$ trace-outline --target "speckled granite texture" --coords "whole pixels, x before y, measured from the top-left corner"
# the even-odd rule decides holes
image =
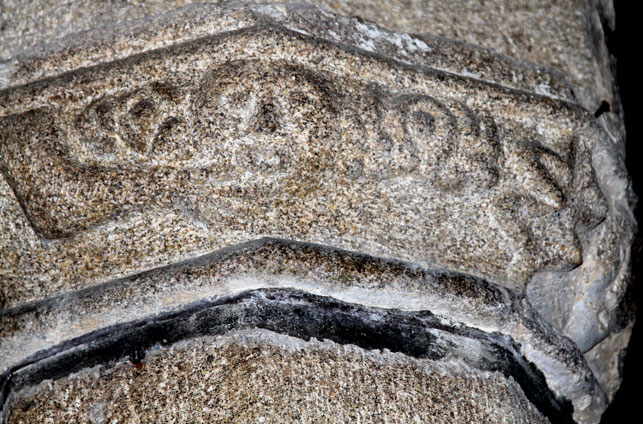
[[[358,16],[377,23],[381,27],[404,33],[435,35],[487,48],[522,62],[532,63],[562,72],[570,78],[582,100],[589,108],[598,105],[602,99],[613,101],[611,76],[601,61],[606,53],[601,37],[601,20],[613,22],[611,2],[603,0],[573,0],[562,2],[543,0],[497,0],[489,1],[461,0],[445,2],[425,0],[315,0],[309,2],[343,16]],[[195,2],[191,0],[145,0],[96,2],[87,0],[4,0],[2,7],[2,35],[4,42],[0,49],[0,59],[8,60],[38,43],[90,28],[110,25],[114,22],[144,17]],[[216,4],[240,3],[233,1],[207,1]],[[265,0],[254,3],[276,3]]]
[[[508,1],[316,1],[311,4],[251,4],[224,2],[173,9],[188,2],[165,1],[3,1],[0,28],[0,228],[0,350],[5,377],[24,360],[106,327],[180,309],[191,302],[269,287],[293,288],[370,307],[432,312],[463,325],[506,335],[519,345],[519,352],[545,375],[549,390],[572,403],[574,420],[595,423],[620,382],[620,358],[628,343],[632,319],[625,295],[629,281],[630,247],[634,233],[633,198],[623,163],[624,132],[601,25],[613,25],[611,2],[596,0],[560,2]]]
[[[516,353],[536,365],[553,391],[562,398],[585,407],[581,413],[592,415],[606,404],[603,392],[576,346],[540,318],[530,306],[510,291],[488,282],[465,275],[442,271],[428,271],[399,262],[388,261],[324,247],[278,240],[262,240],[244,246],[142,274],[69,296],[63,296],[5,312],[1,317],[5,325],[0,353],[5,357],[0,373],[15,374],[33,361],[43,360],[43,353],[64,350],[66,340],[83,340],[83,335],[101,328],[140,327],[135,323],[148,317],[164,316],[197,299],[223,299],[230,295],[241,296],[249,290],[286,290],[294,288],[303,292],[373,308],[412,313],[432,312],[443,326],[476,328],[490,334],[505,334],[520,345]],[[374,322],[385,321],[384,314],[373,309],[368,316]],[[241,323],[252,323],[257,314],[244,312]],[[312,333],[321,337],[324,328],[336,328],[336,324],[324,324]],[[289,302],[303,308],[310,303],[305,299]],[[359,324],[354,331],[364,333],[363,324]],[[350,328],[353,324],[344,323],[339,326]],[[165,336],[176,331],[160,331]],[[105,299],[118,299],[118,302],[105,302]],[[466,350],[472,352],[479,350],[468,346]],[[449,340],[449,344],[457,346],[463,345]],[[276,324],[275,331],[283,328],[281,324]],[[193,319],[183,318],[191,324]],[[275,316],[285,316],[284,311]]]
[[[54,242],[103,231],[105,224],[124,225],[132,215],[164,216],[166,211],[185,216],[213,239],[208,245],[216,249],[267,235],[314,242],[468,272],[490,278],[522,292],[527,279],[538,269],[568,270],[582,263],[579,234],[604,219],[607,207],[591,167],[591,150],[601,136],[592,116],[571,104],[508,90],[464,78],[398,66],[279,28],[256,28],[208,38],[11,89],[0,94],[5,116],[0,125],[3,140],[1,168],[36,236]],[[72,269],[62,269],[61,283],[83,276]],[[128,268],[121,258],[104,258],[116,268]],[[176,233],[172,238],[177,245],[192,242]]]
[[[116,422],[253,422],[266,423],[307,422],[342,423],[346,422],[497,423],[550,423],[526,399],[515,382],[495,373],[470,371],[459,364],[417,359],[396,353],[367,351],[354,346],[314,341],[307,342],[265,331],[247,331],[214,338],[195,339],[166,349],[149,352],[139,367],[126,360],[107,366],[97,366],[69,377],[41,384],[18,394],[15,408],[7,419],[8,423],[69,421],[99,423]]]

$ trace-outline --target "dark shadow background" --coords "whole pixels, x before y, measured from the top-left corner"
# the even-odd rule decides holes
[[[634,62],[642,55],[643,27],[639,17],[640,2],[629,0],[615,0],[616,24],[614,31],[606,33],[608,48],[616,59],[617,82],[623,107],[625,124],[627,134],[626,151],[626,165],[631,176],[634,190],[640,200],[635,211],[640,230],[643,228],[643,151],[640,147],[641,119],[638,115],[636,105],[639,89],[638,82],[643,76],[640,65]],[[642,294],[643,290],[643,239],[639,233],[633,249],[632,280],[629,295],[631,301],[638,306],[636,323],[634,327],[630,344],[624,362],[624,378],[620,388],[601,420],[601,424],[643,422],[643,414],[638,411],[643,405],[643,386],[641,378],[641,365],[639,360],[642,356],[643,318],[641,312],[643,308]]]

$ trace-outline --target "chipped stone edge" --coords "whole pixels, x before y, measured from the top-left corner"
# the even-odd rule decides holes
[[[0,80],[2,80],[4,74],[4,77],[8,78],[9,73],[2,73],[4,72],[8,69],[7,65],[0,65]],[[297,29],[293,23],[288,23],[288,26],[294,30],[297,31]],[[168,44],[172,44],[178,42],[175,38],[174,40],[167,40]],[[11,63],[14,63],[8,65],[9,67],[13,66],[18,63],[20,63],[16,60],[15,60]],[[171,13],[162,15],[163,16],[174,16],[174,12],[169,12]],[[140,21],[141,25],[141,28],[143,28],[143,22],[145,22],[148,20],[142,20]],[[262,5],[262,7],[267,7],[269,8],[274,6],[272,5]],[[465,72],[464,76],[473,77],[475,77],[475,75],[467,75]],[[91,30],[87,32],[90,33],[98,31],[96,30]],[[274,15],[269,18],[273,19],[276,19]],[[612,153],[607,153],[611,156],[615,155]],[[141,50],[138,52],[142,52],[147,50]],[[599,175],[599,180],[602,179]],[[187,37],[191,40],[190,36]],[[123,28],[127,28],[124,25]],[[418,40],[423,40],[419,38],[418,38]],[[82,51],[82,47],[81,49],[78,51]],[[463,75],[461,72],[459,75]],[[132,53],[128,53],[127,55],[131,54]],[[449,72],[448,68],[446,71]],[[624,268],[628,268],[627,266]],[[64,42],[63,44],[60,45],[64,45]],[[345,18],[348,19],[350,18]],[[347,41],[342,41],[345,42]],[[23,56],[26,57],[28,56]],[[620,270],[619,273],[620,275]]]
[[[232,274],[221,282],[185,281],[181,284],[171,277],[183,269],[206,266],[217,261],[225,263],[226,259],[236,254],[248,254],[262,246],[286,244],[294,248],[303,247],[342,255],[357,256],[365,260],[396,264],[412,271],[419,269],[417,265],[379,258],[320,245],[270,238],[264,238],[230,248],[223,249],[204,256],[79,291],[13,308],[0,312],[0,321],[17,323],[34,310],[37,318],[28,319],[33,324],[38,320],[45,329],[30,335],[27,329],[12,340],[5,338],[0,346],[0,351],[7,360],[2,365],[0,372],[4,372],[27,357],[71,339],[101,328],[167,312],[197,300],[214,299],[257,289],[276,288],[289,288],[364,306],[407,311],[428,311],[449,322],[455,322],[489,333],[497,332],[510,336],[520,348],[520,352],[544,374],[548,384],[555,394],[571,400],[574,407],[574,419],[582,423],[597,423],[607,404],[607,398],[575,344],[543,320],[526,301],[507,289],[480,279],[468,282],[482,286],[480,295],[458,292],[458,280],[469,276],[443,270],[427,270],[430,275],[444,277],[446,281],[437,280],[440,291],[418,284],[412,285],[402,280],[391,283],[388,288],[370,287],[357,281],[351,286],[335,281],[303,280],[284,273],[278,274]],[[110,306],[110,312],[106,314],[89,308],[76,314],[83,320],[74,324],[63,316],[72,305],[80,306],[87,297],[99,298],[101,304]],[[140,304],[133,306],[121,298],[124,289],[143,290]],[[477,300],[484,296],[502,300],[490,305]],[[142,288],[141,278],[153,281],[155,289]],[[47,335],[44,341],[41,334]]]
[[[319,339],[315,337],[305,339],[268,329],[251,328],[231,330],[221,334],[199,336],[165,344],[155,344],[145,351],[143,363],[166,351],[182,353],[183,350],[198,348],[204,345],[209,345],[214,348],[225,348],[235,345],[251,349],[268,345],[289,353],[295,353],[310,349],[324,352],[339,351],[375,361],[384,365],[397,365],[401,364],[412,365],[417,369],[428,374],[436,373],[440,375],[463,374],[472,373],[482,378],[498,378],[500,374],[505,374],[501,370],[489,370],[472,365],[471,361],[494,361],[494,359],[477,350],[484,346],[477,346],[485,340],[472,339],[469,344],[465,335],[462,348],[472,348],[466,359],[448,356],[438,359],[410,356],[400,351],[392,351],[387,348],[379,349],[369,349],[351,344],[339,343],[327,338]],[[69,379],[88,377],[97,379],[104,374],[108,374],[115,368],[121,366],[131,366],[131,357],[121,356],[113,360],[75,370],[65,376]],[[11,391],[5,401],[5,408],[0,409],[0,423],[7,417],[16,401],[37,394],[40,390],[50,388],[53,380],[46,378],[38,383]],[[543,416],[547,415],[532,403],[523,386],[511,375],[504,375],[503,380],[518,393],[522,392],[522,396],[529,406]],[[507,347],[511,353],[515,353],[510,340],[505,340],[501,337],[495,341],[502,347]],[[562,420],[566,422],[570,419],[563,411],[559,411]],[[516,358],[517,362],[524,364],[524,359]],[[436,334],[437,339],[442,338]]]
[[[457,359],[467,368],[498,372],[515,380],[531,403],[554,422],[571,423],[572,406],[569,400],[556,395],[546,383],[544,375],[521,355],[512,339],[500,333],[488,333],[445,320],[426,312],[413,313],[377,308],[367,308],[338,301],[328,297],[312,295],[298,290],[273,288],[248,291],[235,295],[188,304],[179,310],[101,329],[71,340],[27,359],[0,378],[0,395],[14,392],[43,380],[63,377],[71,372],[102,363],[109,363],[137,352],[142,352],[157,345],[164,346],[203,335],[224,334],[234,329],[260,327],[307,340],[311,338],[330,339],[341,344],[354,344],[364,349],[389,349],[414,357],[438,361]],[[3,410],[8,405],[2,400]]]

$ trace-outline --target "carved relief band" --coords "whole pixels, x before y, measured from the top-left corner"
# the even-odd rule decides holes
[[[597,130],[574,105],[435,71],[425,72],[381,65],[379,59],[353,54],[294,33],[255,29],[218,38],[207,38],[72,73],[1,92],[1,168],[35,231],[47,240],[64,238],[110,222],[125,219],[132,213],[177,208],[215,231],[229,245],[269,235],[328,244],[482,275],[521,291],[528,276],[538,269],[563,270],[579,265],[582,257],[576,229],[598,224],[606,212],[591,170],[591,146]],[[306,52],[313,43],[326,50],[326,58],[319,63],[314,53],[288,58],[289,47]],[[380,76],[378,80],[361,78],[360,68]],[[124,70],[137,77],[124,83],[118,79]]]
[[[60,421],[62,416],[94,422],[177,421],[191,413],[195,421],[332,422],[355,416],[362,422],[505,422],[598,423],[621,382],[623,357],[632,329],[630,262],[635,227],[634,198],[624,165],[622,116],[602,35],[610,2],[456,1],[326,0],[291,3],[210,2],[171,9],[184,2],[69,2],[69,9],[37,0],[8,0],[0,19],[0,422]],[[24,11],[37,3],[45,8],[33,17]]]

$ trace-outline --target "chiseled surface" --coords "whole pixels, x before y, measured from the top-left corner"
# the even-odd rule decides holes
[[[509,288],[535,308],[554,329],[571,338],[585,356],[606,394],[612,397],[620,381],[620,359],[630,337],[631,317],[625,294],[629,281],[630,248],[634,234],[633,197],[622,158],[624,138],[620,107],[613,88],[602,25],[614,25],[610,0],[556,2],[490,1],[313,1],[329,11],[303,5],[196,5],[167,13],[183,1],[86,2],[61,0],[42,2],[5,0],[1,6],[0,45],[0,101],[0,308],[13,308],[269,235],[318,243],[409,262],[426,268],[439,267],[472,274]],[[27,315],[0,330],[6,335],[21,327],[30,335],[41,321],[28,322]],[[596,119],[591,115],[602,99],[612,108]],[[389,304],[417,301],[414,289]],[[364,286],[349,279],[345,286],[359,290]],[[596,422],[596,415],[576,419]],[[448,41],[436,34],[473,44]],[[79,34],[74,31],[102,27]]]
[[[95,331],[173,313],[185,305],[212,300],[223,301],[228,296],[265,290],[295,290],[370,308],[368,315],[373,322],[381,322],[388,311],[404,311],[409,313],[429,311],[444,325],[456,328],[471,327],[489,333],[507,335],[517,346],[517,352],[544,374],[549,388],[561,399],[568,399],[574,406],[576,416],[585,421],[597,416],[606,405],[606,397],[577,347],[540,318],[527,303],[507,289],[471,276],[440,270],[425,270],[412,265],[324,247],[271,239],[266,239],[137,275],[78,293],[62,296],[34,305],[7,311],[0,316],[3,323],[0,350],[0,375],[22,365],[24,360],[55,349],[67,340],[72,340]],[[304,307],[307,302],[295,301],[296,306]]]
[[[78,268],[110,267],[114,275],[140,266],[125,249],[98,262],[95,257],[83,258],[70,267],[61,267],[46,256],[52,248],[57,256],[89,235],[92,244],[109,234],[109,241],[147,248],[146,238],[157,237],[156,223],[169,213],[182,217],[206,239],[205,243],[178,229],[164,240],[166,252],[174,257],[191,242],[193,251],[225,247],[268,235],[320,243],[479,275],[523,292],[526,281],[537,269],[569,270],[582,262],[578,235],[602,220],[607,208],[591,167],[591,152],[602,136],[591,115],[572,104],[513,91],[465,78],[400,66],[311,38],[304,34],[257,28],[194,41],[0,92],[2,144],[0,166],[33,232],[44,244],[34,261],[50,268],[48,274],[60,274],[43,289],[50,295],[92,283]],[[23,281],[40,277],[18,260],[11,270],[17,280],[16,291],[30,289]],[[106,230],[106,226],[129,228],[141,213],[148,221],[133,238],[128,231]],[[5,303],[16,305],[34,296],[9,292]]]
[[[108,366],[99,366],[81,371],[69,377],[47,382],[18,394],[7,423],[72,421],[89,423],[194,421],[283,423],[288,422],[338,423],[342,422],[503,423],[549,423],[531,404],[515,382],[495,373],[476,372],[462,364],[413,359],[402,354],[366,350],[350,345],[338,345],[330,341],[302,340],[265,331],[245,331],[214,338],[193,339],[163,350],[148,352],[141,366],[137,367],[127,360]]]
[[[390,33],[371,23],[337,16],[303,7],[259,6],[249,9],[239,5],[221,9],[213,5],[185,9],[139,21],[127,21],[113,26],[110,30],[101,29],[78,36],[49,40],[50,44],[23,51],[23,55],[2,65],[6,83],[23,83],[78,67],[91,66],[106,60],[116,60],[140,52],[184,42],[211,34],[224,33],[271,22],[327,40],[356,48],[367,54],[375,53],[424,69],[436,68],[468,77],[565,100],[573,100],[564,78],[574,80],[573,75],[553,74],[543,69],[518,64],[484,50],[429,37],[418,38],[404,33]],[[574,222],[566,212],[554,220],[555,229],[542,227],[535,231],[556,235],[555,246],[544,240],[545,246],[527,242],[526,256],[517,251],[517,261],[507,257],[509,251],[520,247],[534,227],[528,224],[523,230],[499,225],[491,230],[493,238],[505,236],[511,240],[499,251],[500,263],[487,263],[487,258],[466,265],[473,273],[490,277],[504,272],[498,282],[523,289],[527,277],[535,270],[540,270],[527,286],[527,297],[547,319],[575,340],[585,352],[614,332],[625,328],[619,319],[623,296],[629,281],[630,246],[635,225],[631,211],[633,202],[620,152],[622,144],[621,126],[617,113],[604,113],[598,121],[605,131],[600,137],[602,141],[592,143],[591,170],[581,171],[583,178],[591,178],[594,171],[609,208],[604,220],[590,231],[569,231]],[[45,240],[35,232],[4,175],[0,179],[0,224],[4,237],[0,246],[2,285],[0,303],[9,306],[75,289],[216,249],[225,244],[216,231],[211,231],[207,223],[189,210],[193,205],[180,199],[158,213],[141,210],[141,206],[110,209],[120,214],[100,229],[95,228],[55,240]],[[96,12],[97,2],[75,8],[55,7],[49,13],[32,16],[44,28],[58,28],[61,16],[77,16],[59,35],[71,28],[85,28],[90,24],[78,16],[99,14],[109,22],[110,13]],[[13,25],[23,25],[20,13],[31,9],[14,7],[10,1],[4,3],[6,45],[19,50]],[[462,245],[448,251],[449,246],[438,246],[441,254],[452,255],[461,248],[486,252],[487,240],[461,234],[455,243]],[[560,184],[557,180],[538,184],[527,171],[524,189],[531,195],[544,194],[531,188],[544,188],[546,197],[552,199],[547,191]],[[117,153],[131,163],[141,161],[141,153],[126,144],[116,143]],[[145,15],[145,5],[137,14],[127,7],[135,7],[130,2],[114,4],[112,11],[122,10],[130,18]],[[401,152],[400,160],[410,167],[420,158],[407,150]],[[509,152],[533,157],[522,165],[540,167],[537,152]],[[521,204],[505,197],[492,207],[511,204],[512,212],[524,215],[517,206]],[[77,143],[73,153],[91,161],[93,153]],[[484,209],[478,208],[468,218],[476,223],[470,230],[477,230],[477,223],[491,218],[479,216]],[[157,148],[145,154],[168,161],[174,157]],[[561,49],[554,57],[581,50],[559,47],[568,45],[559,40],[557,46]],[[534,29],[533,39],[552,36],[549,29],[540,33]],[[358,138],[363,129],[353,121],[350,130]],[[482,142],[480,155],[488,154],[494,147]],[[121,132],[128,123],[116,122],[112,132]],[[511,117],[512,111],[506,109],[501,117],[520,120],[524,117]],[[580,262],[582,250],[582,264],[569,272],[559,272]],[[132,95],[117,107],[131,107]],[[358,172],[360,162],[343,165]],[[529,208],[527,220],[542,212]],[[89,109],[85,124],[92,124],[93,114]],[[162,193],[157,203],[167,199],[173,193]],[[97,128],[94,139],[105,132],[105,128]],[[528,23],[539,22],[535,17],[520,27],[529,28]],[[167,98],[161,98],[162,107],[168,108]],[[182,122],[175,130],[196,122]],[[533,128],[528,131],[530,137],[541,129]],[[104,137],[109,144],[98,149],[108,148],[113,137]],[[436,227],[430,234],[445,234]],[[434,261],[438,265],[448,265],[450,261]],[[523,169],[513,169],[523,179]],[[386,127],[386,119],[381,119],[378,125]],[[538,25],[550,24],[550,20],[544,19]],[[20,26],[22,34],[33,33]],[[82,125],[74,130],[84,135]],[[188,146],[184,146],[183,153],[191,154]],[[533,6],[531,11],[537,14],[540,7]],[[347,121],[343,118],[334,131]],[[517,139],[526,137],[518,130]],[[388,120],[397,123],[392,113]],[[47,16],[43,22],[35,16]],[[60,222],[64,227],[75,223]],[[600,200],[592,206],[602,207]],[[165,120],[154,125],[174,122]],[[534,123],[541,118],[535,113]],[[593,105],[583,101],[585,108]],[[465,131],[468,124],[461,120]],[[127,217],[119,213],[127,210]],[[540,223],[553,222],[550,218]],[[366,92],[360,97],[367,100]]]
[[[613,100],[610,72],[601,61],[605,52],[595,40],[602,34],[599,12],[610,14],[610,2],[591,0],[572,0],[560,2],[545,0],[495,0],[482,2],[475,0],[441,1],[419,0],[313,0],[308,2],[344,16],[358,16],[377,23],[383,27],[405,33],[430,34],[488,48],[512,58],[557,70],[568,76],[587,107],[596,107],[602,99]],[[99,2],[84,0],[4,0],[2,7],[2,28],[0,35],[5,43],[0,43],[0,58],[6,60],[38,43],[86,29],[108,25],[117,21],[139,18],[193,3],[193,0],[146,0]],[[222,4],[239,2],[218,0],[207,3]],[[254,3],[276,3],[269,0],[259,0]],[[599,33],[596,38],[591,31]]]

